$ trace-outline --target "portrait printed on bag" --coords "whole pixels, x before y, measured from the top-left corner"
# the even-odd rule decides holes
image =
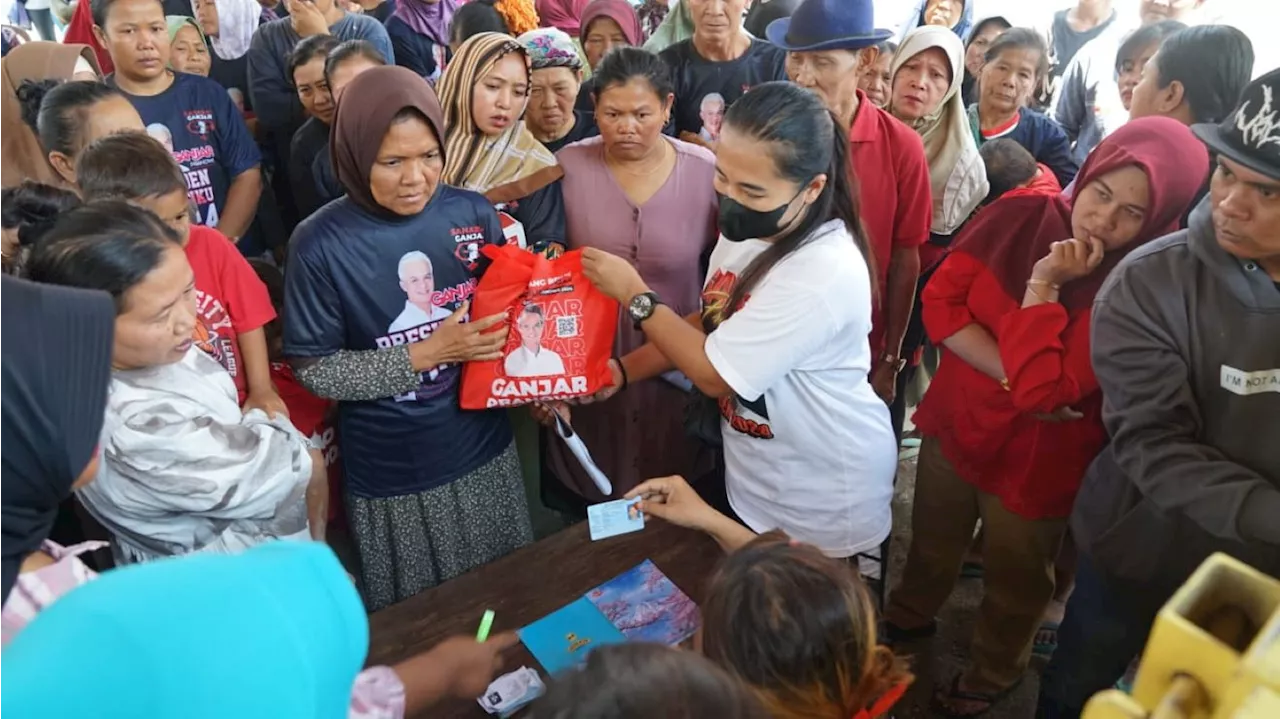
[[[543,345],[543,336],[546,325],[546,317],[543,307],[537,304],[529,303],[522,308],[517,317],[516,326],[521,342],[509,352],[504,361],[504,368],[507,375],[513,377],[527,377],[561,375],[565,374],[565,365],[560,355]]]

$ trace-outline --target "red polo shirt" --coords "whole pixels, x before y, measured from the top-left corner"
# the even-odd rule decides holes
[[[878,283],[882,299],[887,288],[889,264],[894,249],[918,247],[928,240],[932,213],[930,176],[921,138],[915,131],[869,101],[862,90],[857,90],[859,106],[850,131],[851,162],[859,193],[859,212],[878,268]],[[875,305],[870,343],[876,361],[883,354],[885,325],[882,300]]]

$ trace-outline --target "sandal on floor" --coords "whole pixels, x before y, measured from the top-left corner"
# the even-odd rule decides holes
[[[884,623],[884,643],[890,646],[900,643],[930,638],[937,634],[938,626],[936,619],[924,625],[912,628],[901,628],[886,621]]]
[[[938,714],[953,719],[966,719],[983,715],[987,712],[998,702],[1010,694],[1021,684],[1021,680],[998,692],[992,693],[964,691],[960,689],[961,674],[957,674],[945,690],[939,689],[934,692],[931,702],[931,709]],[[947,702],[956,701],[971,703],[978,705],[977,710],[967,712],[954,710]]]
[[[1032,655],[1041,658],[1050,658],[1056,650],[1058,645],[1058,631],[1061,624],[1051,621],[1043,621],[1037,631],[1032,648]]]
[[[980,579],[984,577],[984,565],[980,562],[966,561],[962,563],[960,578],[975,579]]]

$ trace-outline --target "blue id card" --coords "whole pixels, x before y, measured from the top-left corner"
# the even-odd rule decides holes
[[[644,517],[639,508],[640,498],[633,498],[606,502],[589,506],[587,510],[590,536],[593,541],[642,530],[644,526]]]

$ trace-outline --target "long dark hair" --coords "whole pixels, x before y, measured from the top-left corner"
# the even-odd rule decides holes
[[[124,97],[116,89],[96,81],[64,81],[49,79],[37,81],[26,80],[17,88],[16,93],[22,109],[22,119],[35,130],[46,152],[56,151],[73,158],[84,145],[84,130],[93,106],[112,97]]]
[[[657,644],[626,643],[601,647],[591,652],[582,668],[554,677],[546,696],[534,703],[529,712],[529,719],[647,719],[654,716],[669,719],[769,719],[769,715],[752,694],[729,675],[699,654]]]
[[[853,717],[889,692],[913,680],[904,662],[876,641],[876,611],[855,566],[823,555],[815,546],[790,541],[782,532],[774,531],[760,536],[726,558],[710,580],[703,606],[703,654],[754,689],[775,719],[830,719],[834,717]]]
[[[82,200],[74,193],[57,187],[24,179],[19,185],[3,189],[0,216],[0,224],[5,230],[16,229],[18,244],[13,257],[5,257],[3,265],[6,273],[19,274],[28,255],[52,230],[60,216],[79,206]]]
[[[181,246],[178,236],[152,213],[119,200],[103,200],[84,205],[65,214],[32,253],[26,265],[26,277],[38,282],[105,291],[112,296],[119,314],[125,310],[125,294],[159,265],[167,249]]]
[[[861,223],[846,133],[838,130],[840,123],[813,92],[787,82],[769,82],[752,88],[729,108],[724,119],[725,126],[769,146],[769,154],[781,176],[801,185],[824,173],[828,179],[817,200],[810,205],[804,218],[791,230],[774,242],[745,268],[730,295],[725,311],[726,319],[768,272],[780,262],[810,241],[816,228],[829,220],[843,221],[868,265],[873,298],[878,292],[874,258]]]

